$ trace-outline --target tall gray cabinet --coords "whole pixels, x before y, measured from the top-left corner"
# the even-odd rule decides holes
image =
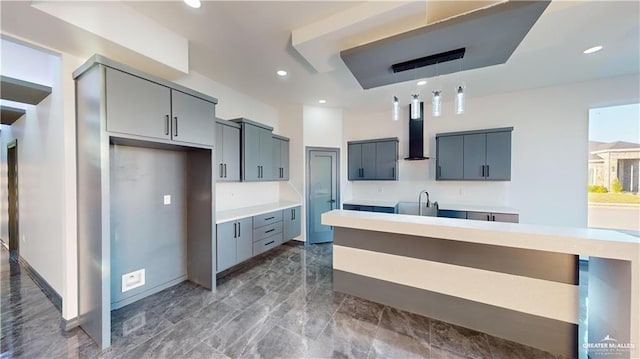
[[[104,349],[111,343],[111,310],[137,300],[186,279],[210,289],[215,287],[216,257],[215,253],[214,169],[213,149],[215,129],[215,111],[216,99],[96,55],[74,72],[76,100],[77,157],[78,293],[80,326]],[[156,228],[155,223],[162,223],[161,228]]]
[[[216,119],[216,180],[219,182],[235,182],[240,181],[240,125],[232,122],[219,119]]]
[[[506,181],[510,180],[511,168],[511,135],[513,127],[492,129],[436,134],[436,180],[479,180]]]
[[[272,132],[273,128],[245,118],[238,118],[230,121],[241,124],[241,177],[243,181],[251,182],[252,181],[268,181],[272,180],[273,168],[273,158],[272,145],[273,147]]]

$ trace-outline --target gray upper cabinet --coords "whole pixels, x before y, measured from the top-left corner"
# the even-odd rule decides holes
[[[441,137],[437,137],[436,162],[436,179],[443,180],[461,179],[463,176],[463,136],[445,136]]]
[[[385,138],[362,141],[354,141],[348,142],[348,180],[397,180],[398,138]]]
[[[217,120],[216,125],[216,142],[217,146],[216,151],[216,179],[220,182],[229,182],[240,181],[240,127],[238,124],[222,120]]]
[[[436,168],[436,180],[490,180],[499,181],[510,180],[511,162],[511,133],[513,128],[494,129],[440,134],[436,135],[436,149],[437,153]]]
[[[241,124],[241,177],[243,181],[268,181],[272,180],[273,170],[273,150],[272,127],[267,126],[244,118],[238,118],[230,121]]]
[[[147,80],[107,67],[106,72],[106,93],[107,131],[163,139],[170,139],[171,89]]]
[[[176,141],[207,145],[214,146],[215,116],[214,118],[215,105],[211,103],[190,95],[172,89],[171,93],[172,115],[172,139]]]
[[[272,170],[272,179],[280,181],[284,181],[289,180],[289,139],[278,135],[273,135],[272,138],[273,163]]]
[[[214,128],[215,104],[199,98],[124,72],[106,67],[106,92],[107,130],[111,132],[163,139],[210,146],[214,145]]]
[[[282,212],[283,224],[283,241],[285,242],[301,235],[300,206],[292,208],[283,210]]]

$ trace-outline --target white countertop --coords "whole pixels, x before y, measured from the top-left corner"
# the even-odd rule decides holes
[[[390,207],[395,207],[398,203],[398,201],[391,201],[369,200],[349,200],[342,203],[344,204],[359,205],[369,206]]]
[[[231,221],[263,214],[279,210],[282,210],[302,205],[298,202],[294,202],[282,201],[278,202],[254,206],[216,212],[216,224],[219,224]]]
[[[503,213],[508,214],[519,214],[518,210],[513,208],[507,207],[486,205],[466,204],[462,204],[442,203],[438,202],[438,208],[444,210],[470,211],[475,212]]]
[[[468,242],[537,250],[624,260],[640,261],[640,238],[610,230],[553,226],[530,225],[530,224],[475,221],[448,218],[338,210],[322,214],[322,224],[340,227],[445,239]]]

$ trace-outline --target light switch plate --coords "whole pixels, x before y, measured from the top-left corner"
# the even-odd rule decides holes
[[[163,199],[164,205],[170,205],[171,203],[171,195],[164,195],[164,198]]]

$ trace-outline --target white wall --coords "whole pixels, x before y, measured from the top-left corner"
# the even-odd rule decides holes
[[[224,119],[230,119],[242,117],[250,119],[273,127],[276,134],[280,134],[278,110],[274,107],[246,95],[233,89],[214,81],[195,72],[193,72],[180,78],[174,82],[217,98],[219,102],[216,108],[216,117]],[[261,183],[216,183],[216,211],[221,211],[231,209],[275,202],[279,201],[279,192],[280,186],[278,182],[265,182]]]
[[[521,223],[586,227],[587,221],[587,185],[588,111],[590,107],[637,102],[639,95],[639,77],[635,75],[503,94],[478,98],[469,98],[464,116],[452,115],[453,103],[444,103],[444,115],[438,119],[430,116],[430,104],[425,103],[425,154],[433,159],[415,162],[399,160],[399,181],[369,182],[348,182],[345,196],[349,199],[371,198],[409,201],[416,201],[420,189],[428,189],[432,199],[444,203],[462,203],[487,204],[513,207],[519,210]],[[512,147],[512,180],[508,182],[435,182],[435,133],[513,126]],[[400,158],[406,157],[408,150],[408,110],[404,108],[400,123],[392,123],[390,111],[374,113],[349,113],[345,114],[344,141],[380,137],[400,137]]]

